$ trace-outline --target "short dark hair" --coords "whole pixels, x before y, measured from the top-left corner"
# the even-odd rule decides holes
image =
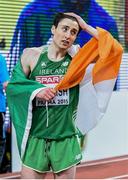
[[[61,21],[66,18],[70,19],[77,22],[79,26],[79,28],[78,35],[82,29],[81,28],[77,19],[74,17],[61,12],[60,12],[56,14],[55,19],[54,17],[53,25],[57,28],[58,25],[60,21]]]

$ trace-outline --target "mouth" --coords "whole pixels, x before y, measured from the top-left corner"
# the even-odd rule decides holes
[[[63,40],[62,39],[62,43],[64,46],[68,46],[69,45],[69,41]]]

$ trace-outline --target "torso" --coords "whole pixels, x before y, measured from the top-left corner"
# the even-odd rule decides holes
[[[49,102],[48,109],[48,119],[49,117],[48,127],[46,127],[47,117],[47,113],[46,109],[45,102],[35,99],[33,103],[34,106],[33,111],[33,121],[31,130],[30,134],[33,136],[40,138],[57,139],[59,139],[71,136],[77,134],[77,131],[75,127],[74,122],[76,115],[78,101],[79,91],[79,87],[77,86],[68,90],[59,91],[54,99]],[[37,81],[47,86],[48,87],[55,87],[59,82],[66,72],[71,60],[71,58],[67,53],[65,57],[65,58],[58,62],[54,62],[48,59],[47,51],[45,51],[45,52],[41,54],[38,61],[34,67],[31,73],[29,78]]]

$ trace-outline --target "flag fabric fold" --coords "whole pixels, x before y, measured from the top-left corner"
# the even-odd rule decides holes
[[[9,110],[11,117],[15,130],[17,139],[17,143],[20,154],[22,156],[24,152],[28,137],[31,126],[32,120],[32,101],[35,97],[38,92],[42,89],[46,87],[36,81],[30,80],[26,77],[26,76],[23,71],[22,66],[20,61],[18,61],[18,62],[14,69],[12,73],[12,77],[7,87],[6,91],[7,99]]]
[[[97,28],[99,35],[99,41],[93,38],[80,49],[79,53],[76,54],[71,63],[62,81],[56,86],[56,90],[61,89],[65,89],[70,88],[80,83],[80,92],[78,108],[76,123],[76,125],[80,130],[84,134],[85,134],[95,127],[105,113],[111,96],[119,70],[120,65],[123,51],[123,49],[119,42],[115,39],[112,36],[109,32],[101,28]],[[92,64],[95,60],[96,64]]]
[[[87,68],[89,64],[93,63],[96,58],[96,63],[93,69],[92,75],[93,79],[93,84],[94,84],[103,80],[105,80],[117,77],[121,60],[123,49],[119,42],[113,38],[111,34],[103,29],[97,27],[97,29],[99,33],[99,41],[94,38],[93,38],[80,49],[79,53],[77,53],[71,62],[67,72],[62,81],[57,85],[56,89],[66,89],[74,86],[80,83],[80,82],[84,76],[86,69]],[[105,74],[104,70],[108,71]],[[102,75],[103,77],[100,76]]]
[[[101,28],[97,28],[99,35],[99,41],[93,38],[87,43],[82,47],[72,60],[64,77],[61,81],[55,88],[57,90],[67,89],[73,87],[78,84],[80,84],[80,93],[77,116],[76,125],[80,130],[84,134],[91,130],[103,116],[105,112],[110,98],[112,93],[116,78],[118,74],[119,69],[123,50],[120,44],[112,37],[110,33]],[[6,89],[7,96],[10,113],[16,132],[17,139],[19,151],[21,156],[24,154],[28,136],[31,127],[32,119],[32,101],[38,92],[45,87],[37,82],[27,79],[23,71],[22,66],[19,61],[12,73],[12,78]]]

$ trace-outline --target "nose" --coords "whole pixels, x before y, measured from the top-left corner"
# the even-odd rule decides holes
[[[66,39],[67,38],[70,38],[71,34],[70,31],[67,31],[65,34]]]

